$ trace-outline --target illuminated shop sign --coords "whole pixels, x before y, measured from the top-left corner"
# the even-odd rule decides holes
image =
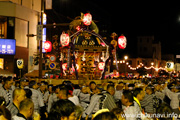
[[[0,39],[0,54],[7,55],[15,55],[16,51],[16,40],[14,39]]]
[[[168,62],[167,61],[166,66],[167,71],[171,72],[172,71],[174,70],[174,62]]]
[[[43,32],[42,43],[42,52],[45,53],[46,53],[44,46],[44,44],[46,41],[46,28],[43,28]],[[47,17],[45,13],[43,15],[43,25],[46,25],[47,23]]]
[[[4,58],[0,58],[0,68],[3,69],[4,69]]]

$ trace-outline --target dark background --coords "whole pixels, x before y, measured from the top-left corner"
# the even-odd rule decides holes
[[[85,13],[89,11],[90,12],[98,27],[100,32],[100,35],[108,37],[108,41],[112,41],[111,40],[110,36],[112,32],[116,32],[119,37],[122,33],[126,36],[127,40],[127,48],[124,50],[119,50],[120,55],[128,54],[133,57],[136,55],[137,41],[137,36],[141,36],[148,35],[146,36],[154,35],[156,41],[160,41],[162,45],[162,54],[180,54],[180,48],[179,50],[180,40],[180,7],[178,2],[164,2],[156,1],[158,2],[149,1],[141,2],[143,1],[136,2],[129,1],[127,2],[123,1],[111,0],[53,0],[53,10],[50,10],[53,14],[49,20],[50,22],[55,23],[71,22],[76,16],[80,16],[80,12]],[[102,35],[101,32],[103,30],[107,30],[107,33]]]

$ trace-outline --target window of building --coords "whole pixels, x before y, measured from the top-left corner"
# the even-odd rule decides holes
[[[147,52],[147,47],[144,47],[144,52]]]
[[[140,63],[138,59],[137,64],[138,66]]]
[[[7,38],[7,18],[5,17],[1,17],[0,15],[0,38]]]
[[[132,65],[132,60],[130,60],[128,61],[129,65]]]
[[[139,42],[142,43],[142,39],[140,37]]]
[[[142,47],[141,48],[140,46],[139,51],[142,52]]]
[[[149,38],[147,38],[147,43],[149,43]]]

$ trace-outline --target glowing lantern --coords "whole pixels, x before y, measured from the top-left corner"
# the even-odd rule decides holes
[[[69,44],[69,35],[65,33],[62,33],[60,37],[60,40],[62,47],[70,45]]]
[[[120,36],[118,39],[118,44],[120,49],[125,49],[127,44],[127,40],[125,36]]]
[[[52,48],[52,43],[49,41],[45,41],[44,44],[44,50],[47,52],[51,52]]]
[[[105,65],[105,63],[104,62],[100,62],[98,65],[99,70],[103,70]]]
[[[22,59],[18,59],[17,62],[17,66],[19,69],[23,69],[24,64],[24,60]]]
[[[84,13],[83,22],[84,24],[88,26],[89,25],[91,24],[92,20],[92,15],[90,13],[86,13],[85,15]]]
[[[67,63],[63,63],[62,66],[62,68],[65,72],[67,68]]]
[[[172,71],[174,70],[174,62],[168,62],[167,61],[166,66],[167,71],[171,72]]]
[[[78,31],[82,28],[79,26],[77,26],[76,29]]]

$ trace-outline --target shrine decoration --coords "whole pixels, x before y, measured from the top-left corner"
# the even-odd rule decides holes
[[[63,63],[62,66],[63,70],[66,71],[67,69],[67,63]]]
[[[99,70],[103,70],[104,69],[105,63],[103,62],[99,62],[98,66]]]
[[[87,59],[85,58],[86,54],[85,51],[84,51],[82,59],[82,61],[85,61]]]
[[[44,46],[44,50],[47,52],[51,52],[52,48],[52,43],[49,41],[45,41]]]
[[[72,63],[72,69],[74,73],[75,70],[74,65]],[[79,69],[79,65],[77,63],[76,66],[77,72]]]
[[[76,26],[76,30],[78,31],[82,28],[79,26],[80,25]]]
[[[63,48],[64,47],[69,45],[70,37],[69,39],[69,34],[65,33],[62,33],[60,37],[60,42]]]
[[[124,37],[123,35],[119,37],[118,40],[118,45],[120,49],[125,49],[127,44],[127,40],[125,36]]]
[[[84,13],[83,21],[84,25],[88,26],[91,25],[92,21],[92,15],[90,13],[86,13],[85,15]]]

